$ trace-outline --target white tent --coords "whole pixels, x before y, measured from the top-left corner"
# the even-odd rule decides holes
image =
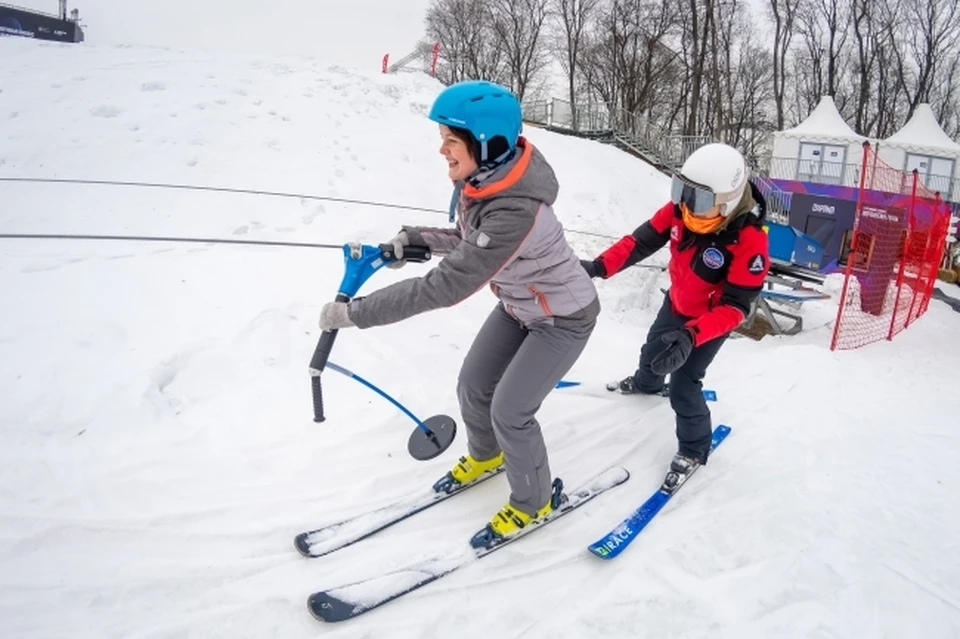
[[[770,177],[838,185],[857,186],[862,158],[864,137],[854,132],[841,116],[831,96],[822,96],[818,105],[803,122],[792,128],[774,134]]]
[[[942,199],[955,202],[960,201],[960,145],[949,137],[940,126],[929,104],[923,103],[918,106],[910,120],[897,132],[879,143],[877,152],[880,159],[895,168],[910,172],[917,168],[922,183],[930,190],[940,193]]]

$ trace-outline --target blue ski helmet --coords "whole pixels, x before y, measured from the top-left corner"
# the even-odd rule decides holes
[[[487,147],[492,138],[503,137],[508,148],[504,156],[514,151],[522,128],[522,113],[520,103],[516,96],[507,88],[492,82],[479,80],[469,80],[454,84],[443,90],[435,100],[429,112],[429,119],[435,122],[469,131],[479,145],[479,161],[484,162],[497,159],[487,157]]]

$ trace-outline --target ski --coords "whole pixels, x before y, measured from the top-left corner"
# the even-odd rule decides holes
[[[699,463],[686,474],[677,473],[672,470],[668,472],[662,485],[635,511],[621,523],[604,536],[588,546],[591,553],[603,559],[612,559],[619,555],[639,534],[644,528],[667,503],[670,499],[695,472],[699,467]],[[730,432],[730,426],[720,425],[712,432],[711,453],[722,443]]]
[[[709,389],[703,389],[702,393],[705,400],[714,402],[717,401],[717,394],[715,390]],[[613,392],[619,390],[620,380],[614,380],[606,384],[606,390]],[[666,383],[662,389],[657,393],[650,394],[663,397],[669,397],[669,383]],[[629,394],[642,394],[640,393],[626,393]]]
[[[330,622],[338,622],[353,618],[418,589],[482,558],[536,531],[585,504],[602,493],[623,483],[629,479],[629,472],[621,467],[611,467],[595,476],[573,491],[566,494],[566,500],[556,509],[539,521],[522,529],[516,534],[488,547],[474,548],[470,547],[445,554],[440,554],[406,568],[333,589],[315,592],[308,597],[307,604],[310,613],[319,620]]]
[[[471,482],[447,492],[436,492],[432,487],[380,508],[319,528],[297,534],[294,540],[295,547],[303,556],[313,558],[320,557],[351,545],[463,492],[503,472],[505,467],[501,466],[496,469],[488,472]]]

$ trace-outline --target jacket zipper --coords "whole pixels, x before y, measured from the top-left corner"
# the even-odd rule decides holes
[[[533,293],[538,303],[541,307],[544,312],[548,317],[553,315],[548,303],[547,304],[546,296],[534,286],[528,286],[529,290]]]

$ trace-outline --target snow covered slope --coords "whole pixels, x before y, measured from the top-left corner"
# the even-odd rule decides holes
[[[672,414],[664,400],[609,397],[602,384],[630,372],[666,279],[655,270],[636,269],[599,285],[604,309],[599,328],[569,377],[585,385],[553,393],[540,411],[554,471],[572,487],[604,465],[624,464],[631,481],[527,540],[347,625],[323,627],[305,612],[305,596],[462,544],[507,498],[500,478],[359,545],[317,560],[304,560],[291,547],[295,533],[389,502],[438,478],[463,451],[463,435],[439,460],[415,463],[404,450],[413,423],[382,399],[345,377],[325,373],[327,422],[313,423],[307,370],[321,304],[333,297],[343,270],[338,250],[159,243],[0,239],[0,637],[446,637],[483,631],[491,636],[582,637],[953,637],[960,634],[960,570],[955,365],[960,359],[955,313],[941,303],[894,341],[843,354],[828,352],[831,302],[810,308],[806,333],[793,338],[729,341],[705,383],[719,392],[713,418],[734,428],[723,448],[620,559],[604,564],[584,549],[654,490],[675,448]],[[402,223],[443,224],[449,191],[435,127],[423,115],[440,85],[425,77],[380,75],[314,61],[123,47],[68,47],[3,38],[0,54],[0,176],[125,180],[283,191],[436,209],[428,212],[332,201],[148,188],[0,182],[0,232],[139,234],[330,243],[386,241]],[[377,383],[421,417],[443,412],[458,417],[453,387],[462,356],[494,300],[482,291],[458,306],[369,331],[342,331],[331,359]],[[557,209],[578,252],[588,257],[647,218],[668,194],[664,177],[615,149],[530,128],[526,133],[554,164],[562,185]],[[368,288],[425,272],[427,265],[377,273]]]

